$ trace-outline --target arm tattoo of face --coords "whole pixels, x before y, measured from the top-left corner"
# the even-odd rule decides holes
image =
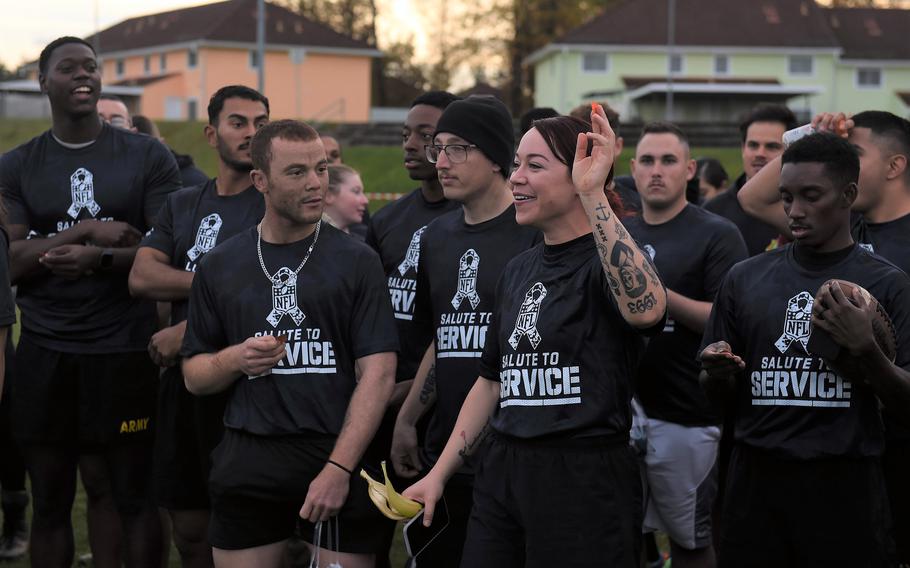
[[[641,296],[647,288],[647,280],[644,273],[634,263],[634,253],[633,249],[621,241],[617,241],[613,247],[610,262],[612,265],[618,268],[620,275],[620,280],[625,293],[631,298],[637,298]]]
[[[426,377],[425,382],[419,394],[419,402],[424,405],[428,404],[430,398],[435,392],[435,384],[436,380],[435,363],[430,368]]]
[[[596,218],[601,221],[606,222],[610,219],[612,215],[609,208],[603,204],[599,202],[597,207],[595,207],[596,214]]]
[[[468,460],[487,437],[491,429],[489,418],[478,434],[472,440],[468,440],[465,432],[461,431],[460,435],[463,440],[463,448],[459,451],[459,455],[465,463]]]

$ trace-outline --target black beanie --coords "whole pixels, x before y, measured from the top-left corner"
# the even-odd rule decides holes
[[[437,123],[436,132],[453,134],[478,147],[491,162],[500,166],[502,176],[507,179],[509,175],[514,157],[515,145],[514,128],[511,114],[505,105],[495,97],[475,95],[452,103],[446,108]]]

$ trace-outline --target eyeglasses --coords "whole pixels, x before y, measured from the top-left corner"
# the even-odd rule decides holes
[[[437,163],[440,153],[444,152],[446,156],[451,163],[461,163],[466,161],[469,148],[475,148],[478,146],[471,144],[451,144],[447,145],[424,145],[426,156],[429,162],[434,164]]]

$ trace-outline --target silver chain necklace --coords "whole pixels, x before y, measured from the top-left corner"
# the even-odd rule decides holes
[[[257,225],[257,254],[261,268],[266,277],[271,281],[273,280],[273,276],[268,271],[265,264],[262,253],[261,240],[262,242],[261,231],[262,233],[261,222]],[[313,242],[310,245],[302,261],[294,272],[295,275],[299,273],[307,262],[317,242],[320,232],[322,221],[320,220],[316,226]]]

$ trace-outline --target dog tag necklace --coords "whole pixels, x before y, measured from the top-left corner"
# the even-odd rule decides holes
[[[286,267],[282,267],[273,275],[269,273],[264,261],[261,244],[262,238],[261,222],[257,226],[257,253],[261,268],[266,277],[272,284],[273,308],[266,319],[273,327],[277,327],[282,317],[288,314],[298,326],[306,316],[305,316],[298,306],[297,301],[297,276],[307,262],[318,240],[322,223],[320,219],[316,226],[313,241],[310,245],[300,265],[293,271]]]

